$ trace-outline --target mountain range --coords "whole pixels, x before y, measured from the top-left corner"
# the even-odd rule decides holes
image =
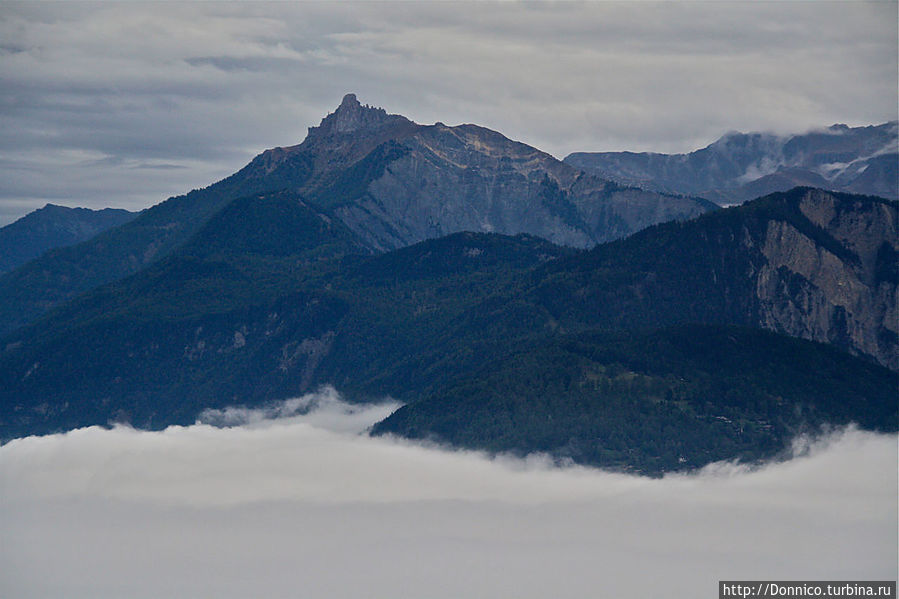
[[[584,173],[532,147],[511,140],[491,130],[471,125],[421,125],[381,109],[361,105],[353,94],[348,94],[335,111],[309,130],[306,140],[296,146],[266,150],[235,174],[204,189],[170,199],[143,212],[132,221],[75,247],[62,250],[0,277],[0,334],[34,320],[47,310],[101,284],[128,276],[164,257],[195,234],[212,215],[236,198],[288,189],[301,195],[305,202],[342,221],[372,252],[394,249],[424,240],[460,231],[534,234],[560,244],[584,248],[629,234],[654,223],[693,217],[717,206],[706,200],[668,195],[624,186]]]
[[[797,432],[852,422],[877,430],[896,430],[896,372],[875,364],[875,358],[896,368],[895,295],[895,202],[801,188],[688,221],[653,226],[626,239],[583,250],[565,249],[533,236],[459,233],[372,256],[349,228],[286,191],[231,202],[178,251],[133,276],[82,295],[36,323],[6,336],[0,356],[0,428],[4,437],[119,421],[150,428],[191,423],[204,408],[258,404],[332,384],[356,402],[390,395],[410,404],[375,430],[490,450],[541,451],[578,462],[655,473],[731,458],[756,459],[777,454]],[[883,219],[893,225],[859,247],[857,233],[874,231]],[[825,345],[757,331],[761,328],[830,342]],[[853,357],[836,346],[870,358]]]
[[[564,161],[580,169],[621,183],[668,193],[676,193],[702,197],[723,205],[729,205],[798,186],[810,186],[825,189],[899,199],[899,122],[894,121],[875,126],[851,127],[841,124],[802,134],[784,136],[766,133],[728,133],[707,147],[685,154],[634,153],[630,152],[579,152],[570,154]]]
[[[331,384],[353,402],[395,397],[407,405],[375,427],[374,434],[396,434],[491,451],[541,451],[562,460],[653,474],[697,467],[722,459],[756,460],[778,455],[797,433],[853,422],[873,430],[897,431],[899,204],[886,199],[803,188],[768,195],[735,208],[717,209],[709,202],[627,188],[581,172],[538,151],[473,125],[423,126],[360,103],[351,94],[298,146],[266,151],[231,178],[162,203],[78,246],[54,251],[0,278],[0,288],[25,282],[24,294],[2,300],[7,310],[24,309],[41,288],[56,290],[54,298],[14,323],[0,339],[0,439],[114,422],[149,428],[191,423],[207,408],[263,404]]]

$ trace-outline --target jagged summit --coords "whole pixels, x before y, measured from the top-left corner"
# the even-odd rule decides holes
[[[295,152],[307,152],[316,173],[351,164],[363,158],[380,145],[390,140],[400,140],[416,133],[422,127],[401,115],[388,113],[383,108],[360,104],[355,94],[347,93],[336,110],[323,118],[319,126],[309,128],[307,137],[302,143],[276,155],[268,151],[261,156],[272,162],[272,168]]]
[[[401,115],[388,114],[385,109],[361,104],[354,93],[348,93],[343,98],[338,108],[323,119],[318,127],[312,127],[309,132],[310,136],[319,135],[352,134],[360,131],[381,129],[386,126],[403,125],[409,125],[413,123]]]

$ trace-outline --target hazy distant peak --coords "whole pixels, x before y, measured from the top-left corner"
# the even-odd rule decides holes
[[[0,274],[14,269],[52,249],[74,245],[92,237],[110,228],[118,226],[134,218],[137,214],[126,210],[106,208],[101,210],[93,210],[81,207],[73,208],[47,203],[43,207],[32,212],[11,224],[0,228]]]
[[[738,131],[729,131],[707,147],[710,148],[738,147],[746,147],[763,145],[769,145],[783,142],[784,138],[775,134],[766,132],[752,132],[746,133]]]
[[[690,153],[675,155],[621,152],[573,153],[564,161],[575,167],[626,185],[634,185],[657,191],[700,196],[726,205],[798,186],[810,186],[896,199],[899,177],[895,155],[899,147],[899,123],[892,121],[883,124],[855,127],[840,123],[790,135],[768,132],[728,132],[708,146]]]

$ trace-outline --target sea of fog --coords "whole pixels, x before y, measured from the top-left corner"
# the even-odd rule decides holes
[[[128,428],[88,428],[57,435],[17,439],[0,448],[0,598],[229,598],[452,598],[715,597],[718,580],[885,580],[897,577],[897,437],[845,429],[815,440],[797,440],[793,459],[753,469],[731,464],[717,464],[695,474],[652,479],[577,467],[559,468],[538,456],[527,459],[495,458],[389,438],[369,438],[364,430],[396,408],[396,404],[354,406],[344,403],[332,389],[260,410],[232,409],[205,413],[196,425],[149,433]]]

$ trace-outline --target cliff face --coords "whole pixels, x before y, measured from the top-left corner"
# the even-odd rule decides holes
[[[765,328],[816,341],[828,342],[870,355],[894,369],[899,368],[897,341],[899,337],[899,315],[897,305],[896,257],[899,253],[899,234],[896,205],[850,197],[841,199],[820,190],[809,190],[799,202],[799,209],[810,222],[840,244],[835,246],[819,243],[787,222],[770,220],[760,247],[766,261],[755,277],[759,309],[759,324]]]
[[[895,370],[899,370],[899,321],[897,292],[899,256],[899,204],[879,198],[798,188],[703,216],[688,222],[674,222],[644,230],[622,241],[599,246],[583,255],[551,263],[533,292],[543,309],[568,331],[586,328],[639,329],[701,322],[759,327],[808,340],[830,343],[851,353],[866,355]]]

